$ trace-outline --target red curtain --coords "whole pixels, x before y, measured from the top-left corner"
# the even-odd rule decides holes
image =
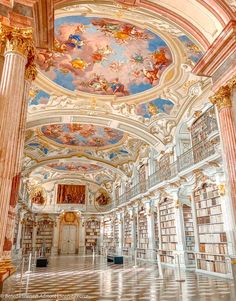
[[[58,186],[57,203],[62,204],[85,204],[85,185],[75,185],[59,184]]]

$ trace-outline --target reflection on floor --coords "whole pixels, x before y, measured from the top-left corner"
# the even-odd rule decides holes
[[[236,301],[236,296],[234,283],[233,281],[210,277],[200,274],[182,271],[182,277],[186,282],[180,283],[175,281],[177,276],[175,270],[170,268],[164,269],[164,279],[160,279],[157,266],[150,264],[140,263],[137,267],[133,268],[133,262],[128,260],[122,265],[107,264],[104,257],[98,256],[94,257],[69,256],[52,257],[48,268],[38,268],[29,274],[25,274],[21,282],[20,273],[17,273],[7,280],[3,287],[2,300],[8,300],[13,300],[13,296],[6,296],[15,294],[15,300],[33,300],[37,301],[54,300],[83,300],[98,301],[107,300],[111,301],[120,300],[126,301],[130,300],[161,301],[219,301]]]

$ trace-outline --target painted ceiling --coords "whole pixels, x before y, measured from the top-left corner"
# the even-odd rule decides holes
[[[51,163],[47,165],[50,168],[60,171],[68,171],[82,173],[94,173],[102,170],[104,168],[100,166],[95,164],[91,164],[78,162],[57,162],[55,163]]]
[[[38,58],[37,62],[39,67],[48,78],[63,87],[72,91],[77,90],[84,92],[102,95],[116,95],[117,97],[130,95],[145,91],[159,84],[161,76],[166,69],[173,63],[171,52],[166,43],[161,37],[148,30],[144,30],[131,24],[111,19],[94,17],[74,16],[68,16],[59,18],[55,20],[55,51],[42,51],[38,54]]]
[[[78,124],[69,123],[65,124],[54,124],[42,127],[41,130],[42,134],[47,138],[61,145],[81,147],[96,147],[94,148],[107,147],[112,146],[122,142],[125,137],[124,133],[118,130],[107,127],[96,126],[91,124]]]

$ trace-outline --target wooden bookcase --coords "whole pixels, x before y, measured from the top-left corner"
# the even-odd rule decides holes
[[[24,219],[23,220],[22,238],[22,255],[29,255],[30,251],[31,253],[33,249],[32,241],[33,243],[33,231],[34,223],[33,219],[29,216],[26,215]]]
[[[190,265],[194,265],[195,263],[195,254],[194,256],[195,246],[194,231],[193,222],[192,209],[191,207],[184,204],[183,207],[183,216],[184,222],[185,238],[185,242],[187,257],[189,266]]]
[[[51,250],[53,242],[53,233],[54,221],[49,218],[44,218],[46,219],[40,219],[37,223],[36,243],[36,247],[35,251],[37,251],[37,254],[42,254],[42,252],[45,252],[46,257],[47,256],[51,254]]]
[[[160,205],[159,207],[160,213],[160,225],[161,231],[160,235],[161,243],[162,248],[161,246],[160,254],[161,262],[169,264],[174,264],[174,252],[172,252],[176,250],[177,239],[176,234],[175,212],[175,206],[174,201],[166,198]]]
[[[85,222],[85,245],[86,253],[91,254],[92,254],[93,250],[94,247],[95,249],[98,245],[98,239],[100,236],[100,221],[95,219],[90,219]]]
[[[159,249],[159,230],[158,217],[158,213],[156,212],[154,212],[154,231],[155,247],[154,245],[155,249]]]
[[[103,245],[105,249],[111,250],[113,248],[114,244],[114,236],[113,223],[111,218],[109,218],[104,220],[104,228]]]
[[[226,234],[223,220],[221,204],[221,199],[219,193],[218,186],[211,184],[203,184],[202,187],[195,191],[194,196],[195,201],[196,205],[197,217],[197,221],[199,237],[199,251],[196,255],[197,261],[197,269],[207,271],[211,273],[227,274],[231,272],[228,269],[228,264],[227,260],[228,248]]]
[[[124,244],[123,253],[124,255],[128,255],[129,251],[130,248],[131,250],[132,240],[132,222],[129,214],[127,212],[124,217]]]
[[[116,217],[114,221],[114,236],[115,248],[117,249],[119,246],[119,221],[117,217]]]
[[[147,222],[147,218],[146,213],[144,207],[141,207],[138,212],[138,242],[137,257],[140,258],[145,258],[146,252],[146,251],[148,248],[149,242],[148,235]]]
[[[212,155],[214,152],[214,145],[212,145],[211,138],[213,132],[218,130],[215,108],[212,106],[197,119],[193,124],[191,128],[191,137],[192,141],[193,153],[194,162],[196,163],[200,161],[206,157],[206,151],[209,157],[212,151]]]

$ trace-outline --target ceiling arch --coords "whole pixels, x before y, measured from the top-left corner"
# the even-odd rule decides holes
[[[138,0],[133,2],[133,7],[137,10],[142,9],[151,13],[155,13],[159,17],[166,19],[175,24],[190,34],[206,49],[207,49],[212,42],[223,29],[225,25],[229,22],[230,18],[234,17],[233,11],[230,8],[223,0],[216,1],[212,0],[180,0],[176,1],[160,0],[158,2],[154,0]],[[78,1],[55,0],[55,9],[58,9],[74,5],[78,5]],[[114,6],[114,1],[101,1],[100,3],[96,1],[100,5],[104,5],[108,7]],[[115,2],[123,4],[127,3],[130,4],[130,1],[121,0]],[[93,4],[95,2],[84,1],[80,1],[80,5],[89,3]],[[129,6],[125,7],[129,9]],[[207,24],[209,28],[206,28]]]

